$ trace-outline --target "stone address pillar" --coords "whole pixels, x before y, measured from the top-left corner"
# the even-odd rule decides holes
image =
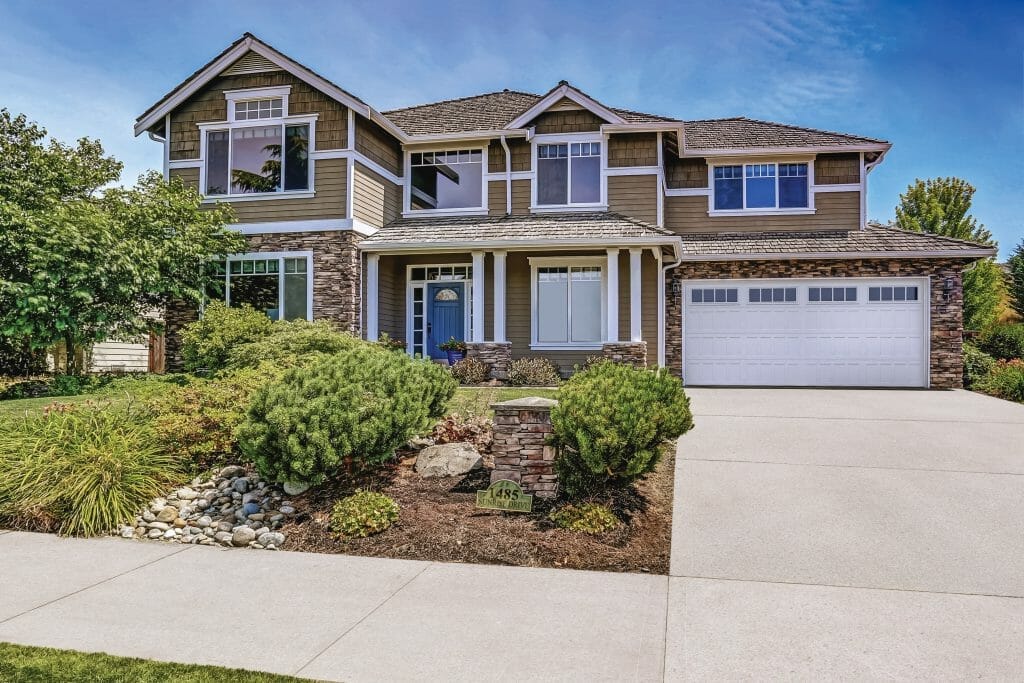
[[[555,448],[544,443],[553,431],[550,415],[551,408],[558,404],[556,400],[537,397],[528,397],[492,404],[491,408],[495,411],[494,441],[492,447],[494,466],[491,476],[491,482],[506,479],[519,483],[523,490],[540,498],[554,498],[557,494],[557,475],[554,468]]]

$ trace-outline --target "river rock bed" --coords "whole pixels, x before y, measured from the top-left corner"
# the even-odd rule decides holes
[[[154,499],[136,519],[134,526],[121,527],[120,535],[125,538],[144,538],[169,542],[276,550],[284,544],[287,536],[278,529],[295,515],[295,508],[277,487],[238,466],[227,466],[211,479],[195,478],[189,486],[178,489],[163,498]]]

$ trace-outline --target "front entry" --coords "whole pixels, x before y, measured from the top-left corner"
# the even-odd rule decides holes
[[[431,358],[439,359],[445,357],[446,353],[438,348],[438,345],[452,338],[462,341],[465,337],[464,283],[442,282],[428,284],[427,289],[427,352]]]

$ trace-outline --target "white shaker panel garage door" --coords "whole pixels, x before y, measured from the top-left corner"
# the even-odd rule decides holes
[[[928,284],[925,278],[898,278],[876,279],[848,278],[840,279],[736,280],[693,281],[684,286],[683,344],[684,380],[690,385],[925,387],[928,382]]]

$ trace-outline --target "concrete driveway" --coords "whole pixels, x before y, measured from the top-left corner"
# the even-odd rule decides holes
[[[769,389],[690,389],[697,427],[679,442],[665,670],[666,680],[761,678],[894,679],[1024,678],[1024,407],[969,392]]]

